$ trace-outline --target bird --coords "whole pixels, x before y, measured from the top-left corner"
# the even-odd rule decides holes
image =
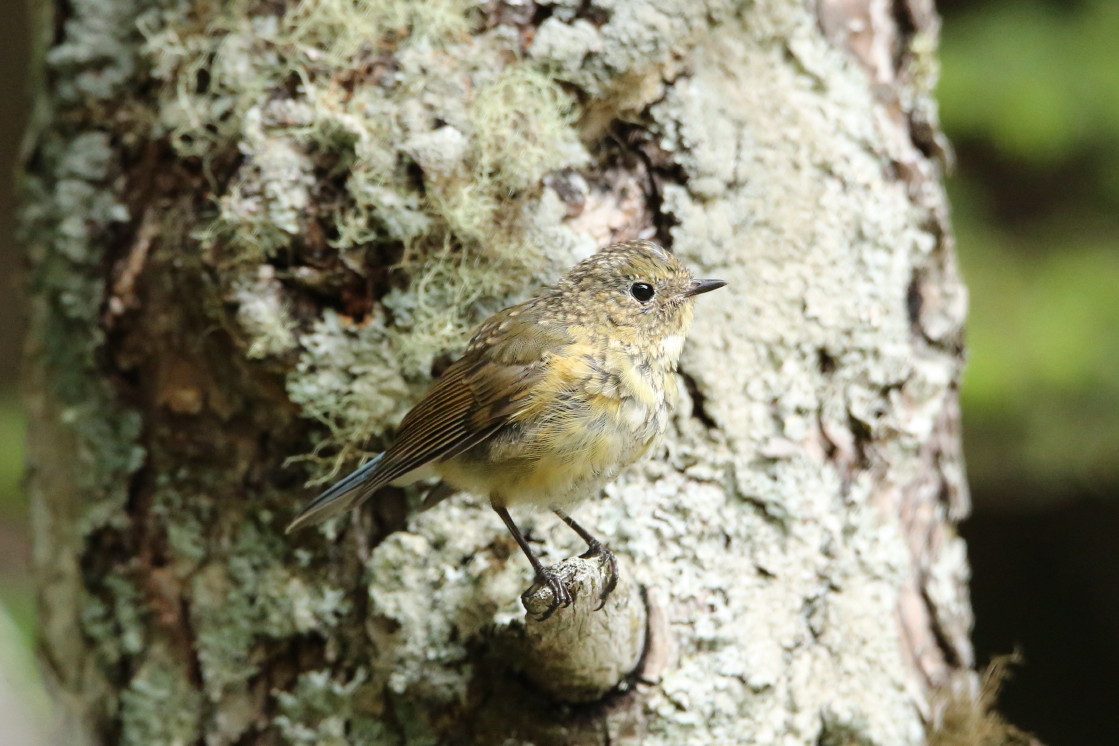
[[[610,245],[576,264],[560,280],[531,299],[498,311],[477,328],[461,357],[450,364],[429,390],[403,418],[391,446],[314,498],[287,527],[288,533],[358,507],[386,484],[403,485],[435,476],[454,489],[431,492],[422,507],[427,510],[455,489],[486,497],[532,565],[536,580],[527,593],[546,584],[553,598],[539,620],[574,602],[571,593],[554,571],[542,564],[509,514],[509,507],[526,506],[551,510],[588,544],[584,557],[603,560],[608,576],[597,608],[601,608],[617,584],[617,562],[608,548],[566,513],[573,505],[592,495],[656,446],[666,431],[677,393],[676,371],[697,296],[727,285],[723,280],[696,279],[676,256],[651,240],[635,240]]]

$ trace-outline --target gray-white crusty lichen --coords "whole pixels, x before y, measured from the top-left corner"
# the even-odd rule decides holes
[[[381,655],[377,673],[393,695],[417,698],[417,706],[432,708],[463,699],[471,681],[468,648],[472,640],[480,639],[495,622],[508,622],[520,616],[518,597],[525,579],[515,563],[495,563],[488,548],[501,524],[476,502],[460,498],[414,518],[407,530],[392,535],[374,549],[366,565],[370,610],[380,622],[370,631]],[[426,599],[417,605],[418,595]]]
[[[593,9],[609,20],[597,25],[579,17],[581,3],[565,1],[546,4],[555,6],[554,15],[543,22],[534,37],[528,54],[536,60],[555,66],[563,78],[576,84],[592,98],[592,107],[608,102],[615,102],[620,110],[637,111],[657,97],[666,78],[679,69],[676,61],[710,28],[730,18],[738,5],[728,0],[708,0],[704,2],[674,0],[634,3],[621,0],[603,0],[592,4]]]
[[[683,364],[705,398],[707,415],[720,427],[721,443],[701,447],[707,470],[723,463],[746,503],[721,504],[714,514],[694,515],[704,488],[681,483],[669,511],[688,516],[688,543],[647,542],[657,550],[643,563],[652,581],[673,589],[685,655],[658,695],[670,709],[676,696],[687,698],[696,729],[716,741],[731,735],[716,714],[737,700],[750,715],[736,737],[765,743],[790,732],[811,741],[824,721],[872,743],[919,743],[923,736],[920,695],[914,696],[896,618],[899,587],[911,571],[908,547],[891,510],[918,468],[920,447],[931,435],[959,367],[952,351],[915,355],[906,308],[906,289],[934,242],[902,182],[890,179],[880,165],[893,154],[862,76],[811,28],[811,19],[775,12],[804,69],[783,65],[785,52],[732,25],[696,50],[692,70],[653,110],[665,147],[675,153],[689,180],[665,191],[665,208],[681,222],[674,230],[676,252],[729,281],[728,295],[697,311],[706,317],[693,333]],[[853,422],[874,442],[867,467],[847,478],[825,454],[829,448],[854,447]],[[680,576],[681,568],[709,568],[713,562],[728,573],[720,580]],[[731,550],[716,557],[688,556],[721,538]],[[776,516],[759,506],[781,506]],[[738,365],[720,364],[732,353]],[[840,451],[838,461],[858,459]],[[716,641],[702,630],[717,629]]]

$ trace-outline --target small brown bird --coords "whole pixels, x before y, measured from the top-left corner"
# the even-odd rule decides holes
[[[394,444],[314,499],[290,524],[288,531],[320,521],[357,506],[386,484],[406,484],[435,474],[454,488],[487,496],[532,565],[538,582],[551,588],[554,603],[542,618],[573,602],[569,589],[537,559],[506,508],[524,504],[551,509],[589,545],[585,557],[604,557],[611,574],[600,601],[605,602],[618,577],[613,554],[565,512],[569,506],[593,494],[625,468],[647,453],[665,432],[677,389],[675,372],[693,310],[694,296],[725,286],[722,280],[695,280],[676,257],[649,240],[614,244],[574,266],[564,278],[535,298],[496,313],[478,328],[462,357],[453,363],[403,420]],[[442,498],[425,501],[425,510]]]

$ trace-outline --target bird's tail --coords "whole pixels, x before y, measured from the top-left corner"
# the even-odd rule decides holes
[[[375,456],[368,462],[334,484],[311,501],[286,529],[287,534],[304,526],[312,525],[349,510],[364,501],[374,491],[368,487],[375,479],[375,473],[384,455],[382,453]]]

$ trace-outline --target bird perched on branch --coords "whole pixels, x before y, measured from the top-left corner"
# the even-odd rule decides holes
[[[561,280],[535,298],[497,312],[479,327],[461,358],[453,362],[403,420],[393,445],[316,497],[290,524],[288,532],[357,507],[381,487],[436,475],[454,488],[487,496],[535,570],[536,582],[550,588],[553,602],[541,619],[573,601],[569,588],[536,557],[509,514],[508,507],[524,505],[551,509],[589,545],[585,557],[603,557],[609,572],[599,606],[616,585],[617,569],[611,552],[565,512],[572,504],[592,495],[625,468],[647,453],[665,432],[677,389],[675,371],[693,311],[694,296],[725,286],[722,280],[694,280],[680,260],[652,241],[634,241],[612,245],[577,264]]]

